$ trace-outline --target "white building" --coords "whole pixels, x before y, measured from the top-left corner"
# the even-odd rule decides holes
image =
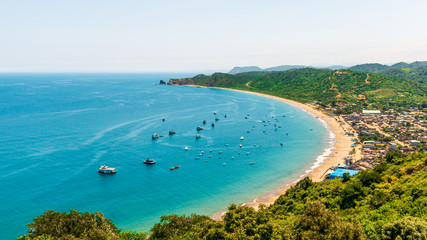
[[[367,115],[370,114],[381,114],[381,111],[379,110],[362,110],[362,113]]]

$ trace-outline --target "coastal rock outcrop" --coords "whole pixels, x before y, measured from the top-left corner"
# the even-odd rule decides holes
[[[167,84],[170,85],[196,85],[196,83],[191,79],[193,78],[183,78],[179,79],[170,79]]]

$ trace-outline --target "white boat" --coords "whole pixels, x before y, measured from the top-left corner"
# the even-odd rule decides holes
[[[188,151],[188,147],[186,145],[185,147],[185,151]]]
[[[240,140],[244,140],[244,138],[245,137],[241,136]]]
[[[99,171],[99,173],[108,174],[115,174],[116,172],[115,168],[107,167],[109,166],[102,165],[99,169],[98,173]]]

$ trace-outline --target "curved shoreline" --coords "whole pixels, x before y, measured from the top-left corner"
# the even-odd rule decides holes
[[[346,125],[343,120],[338,117],[331,117],[307,104],[305,104],[291,100],[266,94],[242,90],[225,88],[211,87],[210,88],[244,92],[277,100],[300,108],[304,111],[317,117],[326,124],[327,130],[334,135],[332,144],[326,148],[322,154],[317,157],[313,163],[311,168],[297,179],[289,183],[287,183],[277,188],[267,192],[263,195],[255,198],[252,201],[241,204],[245,206],[252,207],[257,210],[260,205],[262,204],[267,206],[275,202],[275,200],[283,194],[294,184],[307,175],[313,182],[319,182],[325,180],[325,172],[331,167],[345,163],[344,158],[349,155],[351,150],[352,138],[344,133],[351,127]],[[221,220],[222,216],[227,212],[225,210],[212,214],[210,217],[215,220]],[[199,88],[204,86],[195,86]],[[195,87],[192,85],[184,85],[189,86]]]

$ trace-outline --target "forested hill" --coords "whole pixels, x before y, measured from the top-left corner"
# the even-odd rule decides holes
[[[336,71],[325,69],[304,68],[279,72],[257,72],[243,73],[234,75],[222,73],[216,73],[209,76],[203,75],[198,75],[192,78],[180,79],[171,79],[167,84],[186,85],[196,85],[212,87],[220,87],[246,90],[265,93],[304,102],[316,101],[320,104],[325,106],[340,103],[355,103],[356,105],[364,107],[370,104],[374,107],[386,108],[396,106],[406,106],[427,103],[426,98],[426,89],[424,85],[412,80],[398,79],[383,75],[353,71],[349,70]]]
[[[409,64],[402,62],[389,66],[376,63],[372,64],[366,64],[358,65],[348,68],[352,70],[366,72],[383,74],[391,77],[403,79],[408,79],[417,81],[421,83],[427,83],[427,61],[418,61]]]
[[[356,65],[349,68],[351,70],[364,72],[379,73],[385,72],[385,71],[393,69],[414,69],[420,67],[427,66],[427,61],[415,61],[417,62],[409,63],[401,62],[391,65],[392,66],[376,63],[372,63]]]

